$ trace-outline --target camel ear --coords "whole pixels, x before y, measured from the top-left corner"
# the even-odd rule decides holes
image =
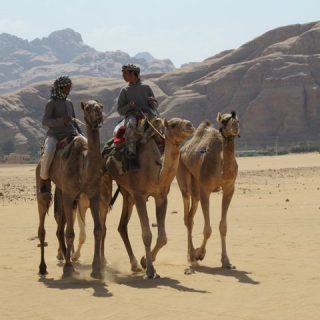
[[[168,128],[169,125],[167,119],[164,119],[164,127],[167,128]]]
[[[85,104],[85,103],[81,101],[81,109],[84,110]]]
[[[220,112],[218,112],[216,119],[217,122],[220,123],[222,118],[222,116]]]

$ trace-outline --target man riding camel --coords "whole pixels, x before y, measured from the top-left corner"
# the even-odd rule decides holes
[[[125,116],[125,127],[126,125],[125,137],[127,154],[129,162],[128,166],[131,171],[139,168],[139,166],[136,155],[136,131],[139,118],[146,117],[153,117],[158,115],[157,106],[158,108],[158,103],[150,86],[142,82],[140,78],[140,68],[133,64],[122,65],[122,71],[123,79],[129,84],[121,89],[118,100],[118,113],[123,116]]]
[[[48,128],[47,135],[44,143],[44,147],[40,162],[41,163],[40,170],[40,193],[51,193],[49,174],[49,169],[55,154],[57,142],[62,140],[67,137],[82,134],[80,129],[75,120],[75,114],[72,102],[67,98],[72,88],[72,80],[67,76],[62,76],[57,79],[54,82],[51,89],[51,97],[46,106],[44,115],[41,123]]]

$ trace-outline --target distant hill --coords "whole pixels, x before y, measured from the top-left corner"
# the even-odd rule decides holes
[[[286,26],[272,30],[235,49],[222,52],[199,63],[193,63],[160,75],[156,73],[145,77],[160,101],[159,111],[167,118],[178,116],[191,120],[196,127],[203,119],[209,119],[215,124],[216,113],[236,110],[241,121],[241,137],[237,142],[237,147],[243,149],[253,148],[257,149],[294,148],[302,149],[314,143],[319,146],[320,130],[320,21],[306,24]],[[46,101],[48,98],[51,81],[44,81],[0,97],[0,146],[12,147],[12,142],[16,150],[23,151],[29,150],[42,138],[45,132],[40,123]],[[74,88],[70,97],[74,102],[77,114],[81,118],[78,101],[93,98],[100,99],[105,106],[105,121],[102,131],[103,140],[111,136],[114,126],[120,118],[116,112],[116,103],[120,88],[125,84],[122,80],[83,76],[74,78]]]
[[[134,57],[130,57],[127,53],[120,51],[114,51],[100,52],[89,46],[84,44],[81,35],[71,29],[66,29],[53,32],[47,37],[30,41],[24,40],[13,35],[4,33],[0,34],[0,93],[9,92],[35,82],[47,79],[53,79],[62,74],[67,74],[73,76],[83,75],[101,77],[110,77],[121,78],[121,65],[128,63],[134,63],[139,65],[143,73],[162,73],[170,71],[175,68],[173,64],[169,59],[161,60],[155,58],[148,52],[137,53]]]

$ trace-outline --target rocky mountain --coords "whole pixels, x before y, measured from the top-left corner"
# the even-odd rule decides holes
[[[30,41],[24,40],[12,35],[4,33],[0,34],[0,93],[4,93],[15,90],[32,83],[43,80],[56,78],[58,75],[65,74],[76,76],[82,75],[121,78],[121,65],[128,63],[134,63],[139,65],[143,73],[162,73],[170,71],[175,68],[172,62],[168,59],[162,60],[156,59],[150,54],[146,52],[139,53],[132,57],[126,53],[121,51],[100,52],[84,44],[81,35],[71,29],[66,29],[53,32],[47,37]]]
[[[320,128],[320,21],[306,24],[286,26],[272,30],[235,49],[222,52],[199,63],[193,63],[160,75],[149,75],[146,80],[152,87],[160,102],[159,111],[167,118],[178,116],[191,120],[196,126],[204,119],[210,119],[214,124],[217,112],[236,111],[241,121],[241,137],[237,142],[238,149],[243,149],[292,148],[315,144],[319,146]],[[0,146],[12,139],[17,150],[25,150],[43,137],[44,131],[40,123],[46,101],[49,95],[50,81],[45,81],[12,93],[0,96]],[[124,83],[120,80],[97,77],[76,77],[74,81],[74,88],[70,97],[74,102],[77,114],[81,118],[78,101],[93,98],[101,99],[105,106],[105,121],[102,131],[103,140],[111,136],[114,126],[120,118],[116,112],[116,103],[118,94]]]

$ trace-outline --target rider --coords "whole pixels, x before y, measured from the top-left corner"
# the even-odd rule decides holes
[[[123,116],[125,116],[125,121],[126,129],[125,134],[126,146],[129,163],[128,162],[129,169],[138,169],[139,167],[136,156],[136,131],[138,119],[142,117],[150,117],[158,115],[157,107],[158,103],[150,86],[142,82],[140,78],[140,68],[133,64],[122,65],[122,71],[123,79],[129,84],[121,89],[118,100],[118,113]]]
[[[40,193],[51,193],[49,174],[49,170],[56,150],[56,143],[69,136],[74,136],[82,134],[80,129],[75,120],[75,114],[73,105],[70,99],[67,99],[72,87],[72,80],[67,76],[62,76],[57,79],[54,82],[51,89],[51,98],[47,103],[42,121],[43,125],[49,128],[45,139],[43,153],[40,162]]]

